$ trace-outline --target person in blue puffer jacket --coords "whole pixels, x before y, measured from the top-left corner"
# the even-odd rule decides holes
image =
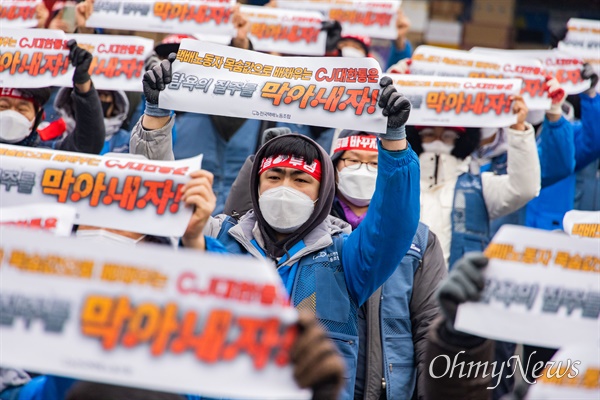
[[[574,141],[574,148],[573,169],[567,177],[543,189],[539,197],[528,204],[527,209],[526,225],[535,228],[550,230],[563,229],[562,223],[565,213],[575,208],[576,186],[576,173],[597,162],[600,155],[600,125],[597,120],[600,115],[600,98],[596,92],[596,85],[599,78],[588,63],[582,71],[582,79],[590,79],[591,83],[590,88],[579,95],[581,107],[581,120],[573,123]],[[583,190],[593,191],[595,188],[593,184]]]

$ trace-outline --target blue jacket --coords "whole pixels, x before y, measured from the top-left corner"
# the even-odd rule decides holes
[[[227,142],[219,135],[209,115],[190,113],[178,113],[176,119],[177,133],[178,137],[173,147],[175,159],[183,159],[203,154],[202,167],[214,174],[213,189],[217,198],[217,204],[213,216],[222,213],[230,189],[247,157],[255,153],[262,124],[261,121],[248,119]]]
[[[346,383],[341,399],[352,399],[356,373],[358,346],[358,333],[357,310],[373,292],[389,278],[410,247],[418,225],[419,215],[419,167],[417,155],[410,149],[400,152],[391,152],[379,147],[379,166],[376,187],[367,215],[359,227],[349,235],[332,226],[334,218],[330,217],[312,231],[289,251],[290,257],[285,256],[278,261],[277,269],[296,309],[311,309],[326,329],[346,361],[347,369]],[[255,223],[255,214],[251,211],[234,226],[229,218],[219,231],[218,238],[231,253],[265,256],[252,234]],[[393,205],[402,205],[402,212],[398,212],[398,207]]]
[[[541,171],[542,189],[539,197],[533,200],[526,206],[515,212],[503,217],[492,220],[490,234],[492,237],[503,224],[526,225],[529,213],[535,214],[535,211],[530,211],[530,205],[536,202],[549,187],[571,175],[575,169],[575,141],[573,133],[573,126],[562,116],[557,122],[551,122],[544,118],[540,136],[537,140]],[[506,168],[507,154],[505,153],[494,158],[487,168],[482,168],[482,171],[489,170],[499,175],[507,174]],[[574,190],[567,187],[561,190],[568,190],[572,195]],[[564,197],[569,198],[569,194],[565,193]]]
[[[103,148],[100,155],[103,155],[110,152],[115,153],[129,153],[130,132],[124,129],[119,129],[110,139],[106,140]]]
[[[567,177],[548,187],[543,187],[539,196],[527,205],[527,215],[525,224],[531,227],[548,230],[563,229],[562,221],[565,213],[575,208],[577,175],[572,172],[582,170],[591,163],[597,160],[600,155],[600,124],[597,119],[600,114],[600,96],[596,95],[593,99],[586,94],[580,94],[581,104],[581,121],[577,121],[570,125],[573,131],[574,143],[573,169]],[[585,186],[580,189],[584,192],[594,193],[598,187],[598,176],[594,177],[594,172],[586,177],[585,172],[580,175]],[[590,208],[594,207],[593,203],[595,200],[597,208],[598,199],[594,200],[592,194],[591,204],[586,205]],[[562,147],[566,147],[564,138]]]
[[[395,41],[392,42],[390,49],[390,54],[388,58],[386,69],[390,68],[390,67],[403,59],[411,57],[413,51],[411,42],[407,38],[405,41],[405,48],[402,50],[397,49]]]

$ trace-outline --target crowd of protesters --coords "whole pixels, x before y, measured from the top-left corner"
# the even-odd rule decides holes
[[[507,223],[560,231],[564,214],[573,209],[600,211],[600,97],[596,94],[597,74],[586,64],[580,74],[591,82],[589,89],[569,98],[551,76],[546,85],[553,106],[537,119],[519,95],[513,99],[514,126],[494,128],[407,126],[412,104],[383,76],[377,110],[387,119],[387,132],[378,134],[356,128],[347,130],[166,110],[158,106],[159,93],[170,83],[175,52],[186,35],[166,35],[146,63],[142,94],[95,89],[89,71],[92,55],[71,40],[69,58],[74,67],[73,88],[0,89],[0,143],[94,154],[123,153],[139,154],[151,160],[176,160],[203,154],[202,169],[193,173],[183,190],[182,202],[195,210],[179,246],[204,252],[242,254],[271,261],[300,314],[300,334],[291,352],[295,378],[300,387],[311,388],[315,399],[481,399],[518,398],[523,395],[506,376],[494,391],[485,379],[433,379],[429,367],[432,359],[441,354],[453,356],[463,349],[472,360],[505,361],[515,353],[515,344],[487,340],[454,330],[457,305],[479,298],[484,286],[483,273],[489,261],[481,254],[500,225]],[[23,370],[1,369],[0,399],[200,399],[196,396],[176,395],[77,381],[69,378],[47,375],[33,377]],[[47,1],[37,9],[38,27],[107,35],[110,31],[85,28],[85,21],[93,11],[93,0],[78,1],[75,26],[67,26],[60,17],[65,1]],[[327,55],[331,57],[370,57],[371,38],[345,34],[338,23],[327,22]],[[397,40],[390,42],[390,55],[383,70],[407,72],[413,46],[406,37],[411,22],[400,11]],[[144,241],[159,245],[171,242],[166,238],[79,225],[75,236],[134,244]],[[252,51],[244,15],[237,9],[234,23],[238,32],[229,45]],[[277,157],[302,159],[302,164],[269,162]],[[550,349],[545,353],[547,362],[555,351]],[[567,116],[568,104],[576,111]]]

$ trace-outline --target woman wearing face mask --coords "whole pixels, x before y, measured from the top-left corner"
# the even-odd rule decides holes
[[[129,110],[129,100],[124,91],[115,91],[99,90],[98,93],[101,103],[105,132],[106,132],[104,145],[100,153],[100,156],[110,152],[115,153],[129,153],[130,132],[122,128],[123,125],[127,118]],[[69,88],[61,88],[58,93],[55,100],[54,107],[65,123],[66,127],[65,134],[68,135],[73,133],[77,127],[75,116],[75,102],[73,96],[73,89]],[[53,147],[49,143],[47,147]]]
[[[89,71],[92,59],[91,53],[77,46],[76,41],[72,40],[67,43],[70,49],[69,56],[71,63],[75,68],[73,79],[74,88],[72,96],[77,121],[75,130],[60,140],[52,143],[52,147],[61,150],[95,154],[99,154],[104,143],[105,130],[102,121],[102,110],[100,100],[90,78]],[[43,118],[43,106],[48,101],[51,92],[50,88],[27,89],[0,88],[0,143],[4,143],[31,147],[44,146],[39,137],[37,129]]]
[[[439,241],[426,225],[420,223],[410,249],[391,276],[359,309],[359,350],[354,398],[368,400],[422,398],[425,389],[423,383],[428,367],[425,362],[426,336],[430,325],[440,311],[434,295],[438,284],[447,276],[447,269]],[[355,230],[366,216],[375,189],[378,172],[378,152],[376,136],[363,132],[346,130],[341,132],[331,158],[337,173],[337,191],[331,214],[351,224]]]
[[[480,175],[470,172],[471,154],[479,144],[480,134],[479,129],[471,129],[444,127],[416,127],[409,129],[408,137],[411,144],[419,156],[421,167],[421,221],[429,225],[439,238],[447,261],[447,265],[451,265],[467,251],[483,251],[489,240],[489,220],[508,214],[522,207],[539,193],[541,183],[540,166],[533,127],[525,121],[528,110],[521,96],[515,96],[513,103],[513,112],[517,115],[518,121],[508,129],[507,142],[507,174],[501,176],[487,171]]]

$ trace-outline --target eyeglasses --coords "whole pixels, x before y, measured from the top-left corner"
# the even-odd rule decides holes
[[[435,140],[440,140],[445,143],[450,144],[454,144],[455,140],[459,138],[459,135],[455,131],[447,129],[443,131],[441,135],[438,136],[433,129],[423,129],[419,134],[423,142],[431,142]]]
[[[341,161],[343,162],[344,166],[350,170],[359,170],[363,163],[367,165],[367,170],[371,171],[372,172],[377,172],[378,166],[378,162],[361,162],[360,160],[347,158],[342,158]]]

